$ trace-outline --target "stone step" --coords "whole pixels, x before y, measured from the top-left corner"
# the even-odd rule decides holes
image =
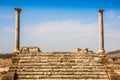
[[[47,61],[49,62],[28,62],[30,63],[25,62],[21,62],[17,65],[41,65],[42,63],[42,65],[46,64],[50,64],[51,66],[51,64],[55,65],[53,64],[58,65],[60,64],[61,66],[61,64],[66,65],[72,65],[70,64],[74,65],[72,64],[76,65],[89,66],[103,66],[103,64],[97,63],[91,63],[93,62],[87,63],[85,62],[81,63],[69,62],[51,62]]]
[[[54,78],[59,79],[108,79],[108,77],[107,76],[103,76],[102,74],[102,76],[98,75],[22,75],[18,76],[19,79],[23,78],[23,79],[27,78],[25,79],[42,79],[40,78],[47,79],[47,78],[50,79],[56,79]]]
[[[72,71],[76,72],[78,70],[78,72],[97,72],[102,71],[100,72],[105,72],[107,70],[102,69],[75,69],[67,68],[69,69],[64,69],[58,68],[60,69],[56,68],[54,69],[50,68],[52,69],[49,69],[45,68],[47,69],[43,68],[35,68],[37,69],[33,68],[32,69],[30,68],[26,68],[28,69],[24,68],[22,69],[18,69],[18,71],[38,71],[39,70],[41,72],[46,71],[44,72],[55,71],[63,72],[61,71],[65,72],[69,72]]]
[[[33,56],[33,57],[38,56],[42,56],[46,57],[50,56],[48,57],[55,56],[53,57],[59,56],[64,57],[62,56],[66,57],[71,56],[71,57],[75,56],[78,57],[76,56],[82,57],[80,56],[84,57],[88,57],[93,56],[95,55],[85,54],[87,55],[83,54],[76,54],[72,53],[60,54],[62,53],[56,54],[52,54],[54,53],[48,54],[43,54],[45,53],[41,54],[21,54],[18,56],[22,57],[26,57]],[[97,57],[96,55],[95,57]]]
[[[79,68],[85,68],[93,69],[93,68],[90,67],[92,66],[88,65],[84,65],[80,64],[79,65],[75,64],[51,64],[46,63],[42,64],[19,64],[18,67],[42,67],[42,66],[45,67],[46,66],[47,68],[47,65],[49,69],[51,65],[52,68],[56,67],[61,68],[68,67],[68,66],[74,68],[74,69]],[[102,68],[103,70],[103,67],[98,65],[93,65],[94,68],[95,69],[101,69]],[[35,66],[33,66],[33,65],[34,65]],[[61,66],[62,66],[63,67],[61,67]]]
[[[85,64],[80,63],[68,62],[36,62],[32,63],[19,63],[18,66],[33,66],[31,65],[38,66],[43,66],[41,65],[46,66],[94,66],[92,67],[97,66],[95,67],[104,66],[102,64],[88,63],[83,63]]]
[[[25,57],[21,57],[19,58],[24,59],[34,58],[45,59],[57,59],[62,58],[69,59],[67,58],[72,59],[91,59],[95,58],[95,57],[89,56],[90,57],[82,56],[27,56]],[[96,57],[96,58],[100,58],[98,57]]]
[[[27,72],[31,71],[36,72],[34,71],[38,72],[36,71],[40,72],[38,71],[43,72],[53,72],[51,71],[57,72],[55,71],[60,72],[100,72],[98,71],[103,72],[107,71],[104,69],[92,69],[94,70],[90,69],[62,69],[64,68],[60,69],[27,69],[23,68],[25,69],[17,69],[17,71],[29,71]]]
[[[58,59],[54,58],[42,58],[38,57],[40,58],[20,58],[20,62],[25,61],[42,61],[46,60],[51,61],[83,61],[90,62],[91,60],[94,61],[96,61],[90,58],[82,58],[84,59],[76,58],[56,58]]]
[[[91,60],[94,61],[98,61],[91,58],[68,58],[70,57],[66,58],[60,58],[62,57],[53,58],[45,58],[41,57],[43,58],[38,57],[40,58],[36,58],[30,57],[32,58],[20,58],[20,61],[35,61],[35,60],[39,61],[43,60],[47,60],[50,61],[48,60],[53,61],[59,60],[58,61],[64,60],[68,61],[66,60],[72,60],[76,61],[80,60],[81,61],[86,60],[90,62]]]
[[[32,68],[30,69],[35,68],[41,68],[39,69],[44,68],[66,68],[64,67],[68,68],[77,69],[77,68],[82,69],[104,69],[104,66],[84,66],[86,67],[80,66],[37,66],[33,65],[35,66],[18,66],[19,69],[26,68]]]
[[[29,79],[29,80],[96,80],[96,79]],[[109,79],[97,79],[97,80],[109,80]],[[18,80],[26,80],[26,79],[18,79]],[[28,80],[28,79],[27,80]]]
[[[56,75],[106,75],[106,72],[86,72],[88,73],[84,72],[63,72],[65,73],[61,72],[19,72],[18,70],[17,74],[22,75],[26,74],[29,75],[51,75],[49,74]]]
[[[48,54],[44,55],[46,54],[40,54],[38,55],[20,55],[20,57],[82,57],[80,58],[85,57],[92,57],[92,54],[91,56],[87,55],[82,55],[70,54],[54,54],[56,55],[52,54],[50,55]],[[98,56],[93,56],[96,57]]]
[[[99,65],[103,65],[99,63],[95,63],[89,62],[89,63],[85,61],[81,60],[77,61],[67,60],[68,61],[63,60],[59,61],[58,60],[54,61],[50,60],[52,61],[48,60],[50,61],[44,60],[45,61],[40,60],[42,61],[20,61],[19,64],[20,64],[24,63],[22,64],[27,63],[35,64],[36,62],[36,64],[39,63],[57,63],[55,64],[60,63],[68,63],[81,64],[83,63],[89,65],[95,64],[94,65],[96,64]]]
[[[91,56],[87,55],[89,56],[79,55],[75,55],[77,54],[71,55],[59,55],[61,54],[53,55],[46,55],[42,54],[44,55],[40,54],[42,55],[22,55],[20,56],[21,58],[26,57],[24,58],[35,57],[45,57],[43,58],[49,57],[53,58],[54,56],[54,58],[59,57],[67,57],[65,58],[69,57],[73,58],[71,57],[76,58],[85,58],[96,57],[100,57],[98,56]]]
[[[92,54],[77,54],[73,52],[74,53],[50,53],[42,52],[44,53],[34,54],[19,54],[20,57],[24,57],[33,56],[50,56],[48,57],[53,56],[80,56],[87,57],[91,56],[98,57],[98,55]]]
[[[60,53],[56,54],[50,53],[52,54],[48,54],[42,53],[44,54],[21,54],[18,56],[23,57],[25,57],[34,56],[32,57],[37,56],[46,56],[44,57],[50,56],[48,57],[55,56],[53,57],[60,56],[67,56],[65,57],[72,56],[70,57],[74,56],[78,56],[82,57],[80,56],[87,57],[93,56],[95,55],[85,54],[80,54],[70,53],[62,54]],[[96,57],[97,57],[97,56],[96,55]]]
[[[37,54],[20,54],[20,56],[24,56],[22,55],[26,56],[33,55],[33,56],[36,55],[34,56],[39,55],[75,55],[77,53],[73,52],[41,52]],[[78,55],[82,55],[84,54],[80,54]]]
[[[19,54],[20,58],[17,70],[18,77],[19,79],[17,80],[109,80],[105,69],[103,65],[97,59],[100,59],[94,54],[84,54],[73,52],[41,52],[37,54]],[[95,57],[96,59],[94,59]]]
[[[90,54],[92,53],[86,54],[82,53],[82,54],[81,53],[71,52],[41,52],[37,54],[30,54],[32,53],[28,54],[19,54],[22,55],[42,55],[40,54],[45,55],[58,55],[56,54],[65,55],[69,55],[73,54],[77,55],[75,54],[80,55],[94,55],[96,54]]]
[[[72,78],[70,77],[74,77],[78,78],[76,77],[83,78],[96,78],[97,79],[102,78],[106,78],[107,80],[108,77],[104,75],[91,75],[93,74],[89,75],[67,75],[69,74],[65,75],[67,74],[62,75],[58,74],[59,75],[54,75],[50,74],[46,75],[34,74],[26,74],[29,76],[34,76],[45,77],[49,78],[50,77],[63,77],[61,78],[67,77]],[[20,75],[19,73],[19,78],[24,76],[25,74],[24,75]]]
[[[84,58],[77,57],[79,58],[67,57],[68,58],[60,57],[55,58],[53,57],[37,57],[39,58],[33,57],[21,57],[21,59],[20,57],[21,61],[26,60],[30,60],[30,61],[38,59],[36,60],[45,60],[43,59],[48,60],[54,60],[52,61],[57,60],[63,60],[61,59],[66,60],[72,60],[70,59],[75,60],[91,60],[93,58],[89,57],[91,58],[88,57]]]

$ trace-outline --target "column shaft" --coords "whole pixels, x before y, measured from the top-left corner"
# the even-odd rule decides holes
[[[103,21],[103,10],[99,10],[98,15],[99,13],[99,52],[105,52],[104,47],[104,34]]]
[[[14,51],[17,51],[18,52],[20,48],[20,13],[21,9],[19,8],[15,8],[15,14],[16,12],[15,20],[16,18],[15,22],[16,20],[15,25],[15,47]]]

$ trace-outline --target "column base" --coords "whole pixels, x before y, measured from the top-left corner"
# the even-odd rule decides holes
[[[100,53],[106,52],[105,51],[103,48],[102,50],[98,50],[99,54]]]
[[[16,48],[13,52],[19,53],[20,51],[21,50],[16,50]]]

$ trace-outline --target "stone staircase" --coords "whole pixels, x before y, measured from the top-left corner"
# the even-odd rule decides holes
[[[20,58],[19,62],[17,66],[16,74],[18,79],[16,80],[109,80],[107,73],[104,66],[101,62],[99,57],[96,56],[92,53],[86,53],[68,52],[38,52],[40,53],[32,54],[33,53],[25,54],[19,54],[19,58]]]

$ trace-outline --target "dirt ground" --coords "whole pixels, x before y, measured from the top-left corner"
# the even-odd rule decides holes
[[[2,72],[7,72],[8,71],[10,66],[11,66],[12,62],[12,60],[10,59],[1,59],[0,57],[0,74],[2,74]]]

